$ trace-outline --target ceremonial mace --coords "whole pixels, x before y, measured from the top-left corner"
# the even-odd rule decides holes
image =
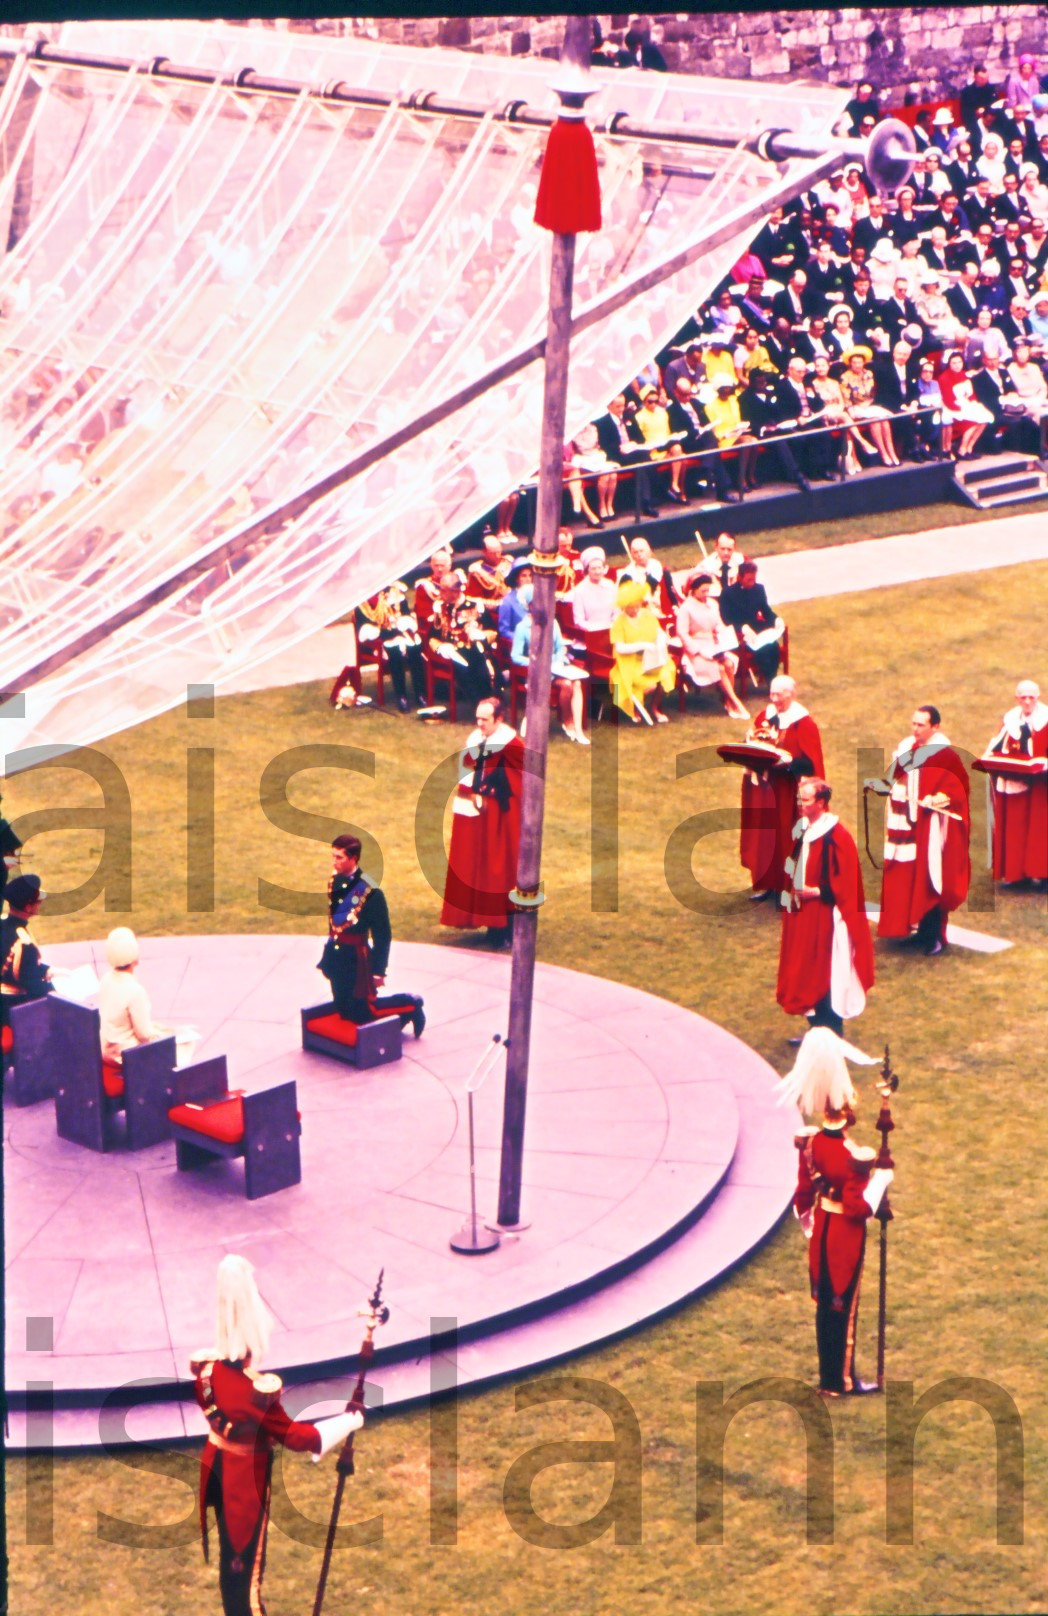
[[[878,1390],[883,1392],[885,1388],[886,1299],[887,1293],[887,1226],[893,1217],[887,1190],[882,1197],[875,1215],[880,1224],[877,1383]],[[888,1135],[895,1127],[890,1108],[891,1095],[898,1089],[899,1079],[891,1068],[889,1047],[886,1043],[880,1079],[876,1086],[881,1098],[881,1106],[876,1125],[881,1135],[881,1144],[874,1168],[893,1169],[895,1164],[888,1143]]]
[[[354,1473],[354,1434],[352,1430],[347,1436],[337,1461],[337,1483],[313,1609],[312,1616],[321,1616],[327,1579],[336,1536],[338,1520],[346,1479]],[[380,1271],[376,1285],[367,1305],[367,1320],[364,1337],[359,1350],[359,1368],[357,1380],[352,1396],[346,1406],[346,1412],[358,1412],[363,1409],[366,1369],[374,1353],[373,1337],[376,1327],[389,1321],[389,1307],[381,1302],[384,1266]]]

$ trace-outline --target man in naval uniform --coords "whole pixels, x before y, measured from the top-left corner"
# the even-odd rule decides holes
[[[328,883],[329,934],[318,968],[330,981],[336,1009],[340,1017],[359,1025],[387,1016],[398,1015],[402,1028],[410,1022],[417,1039],[426,1025],[422,998],[412,994],[378,996],[377,990],[384,985],[392,938],[388,908],[384,894],[359,868],[362,845],[358,837],[343,833],[332,842],[332,874]]]

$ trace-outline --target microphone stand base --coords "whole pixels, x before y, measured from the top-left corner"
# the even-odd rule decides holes
[[[467,1219],[459,1231],[450,1238],[449,1243],[451,1249],[462,1254],[473,1255],[483,1254],[497,1249],[501,1242],[499,1233],[480,1224],[474,1226],[472,1219]]]

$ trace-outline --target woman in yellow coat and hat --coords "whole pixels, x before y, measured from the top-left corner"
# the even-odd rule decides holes
[[[676,669],[669,651],[666,635],[653,608],[649,589],[645,583],[629,579],[618,585],[617,611],[610,628],[614,662],[609,681],[614,702],[635,723],[666,723],[667,719],[661,708],[662,692],[672,692],[676,684]],[[643,698],[653,692],[650,714]]]

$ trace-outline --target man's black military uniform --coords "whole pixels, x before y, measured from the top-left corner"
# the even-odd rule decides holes
[[[34,875],[19,875],[10,880],[6,893],[10,913],[0,922],[0,1031],[8,1026],[8,1016],[11,1008],[17,1004],[43,997],[53,991],[48,968],[41,959],[40,952],[29,930],[26,910],[42,896],[40,878]]]
[[[328,885],[329,935],[318,967],[330,982],[336,1010],[342,1018],[362,1025],[386,1016],[397,1015],[403,1028],[410,1022],[417,1038],[426,1024],[422,997],[413,994],[377,995],[374,978],[386,976],[392,937],[388,908],[384,894],[358,868],[351,873],[333,873]]]

